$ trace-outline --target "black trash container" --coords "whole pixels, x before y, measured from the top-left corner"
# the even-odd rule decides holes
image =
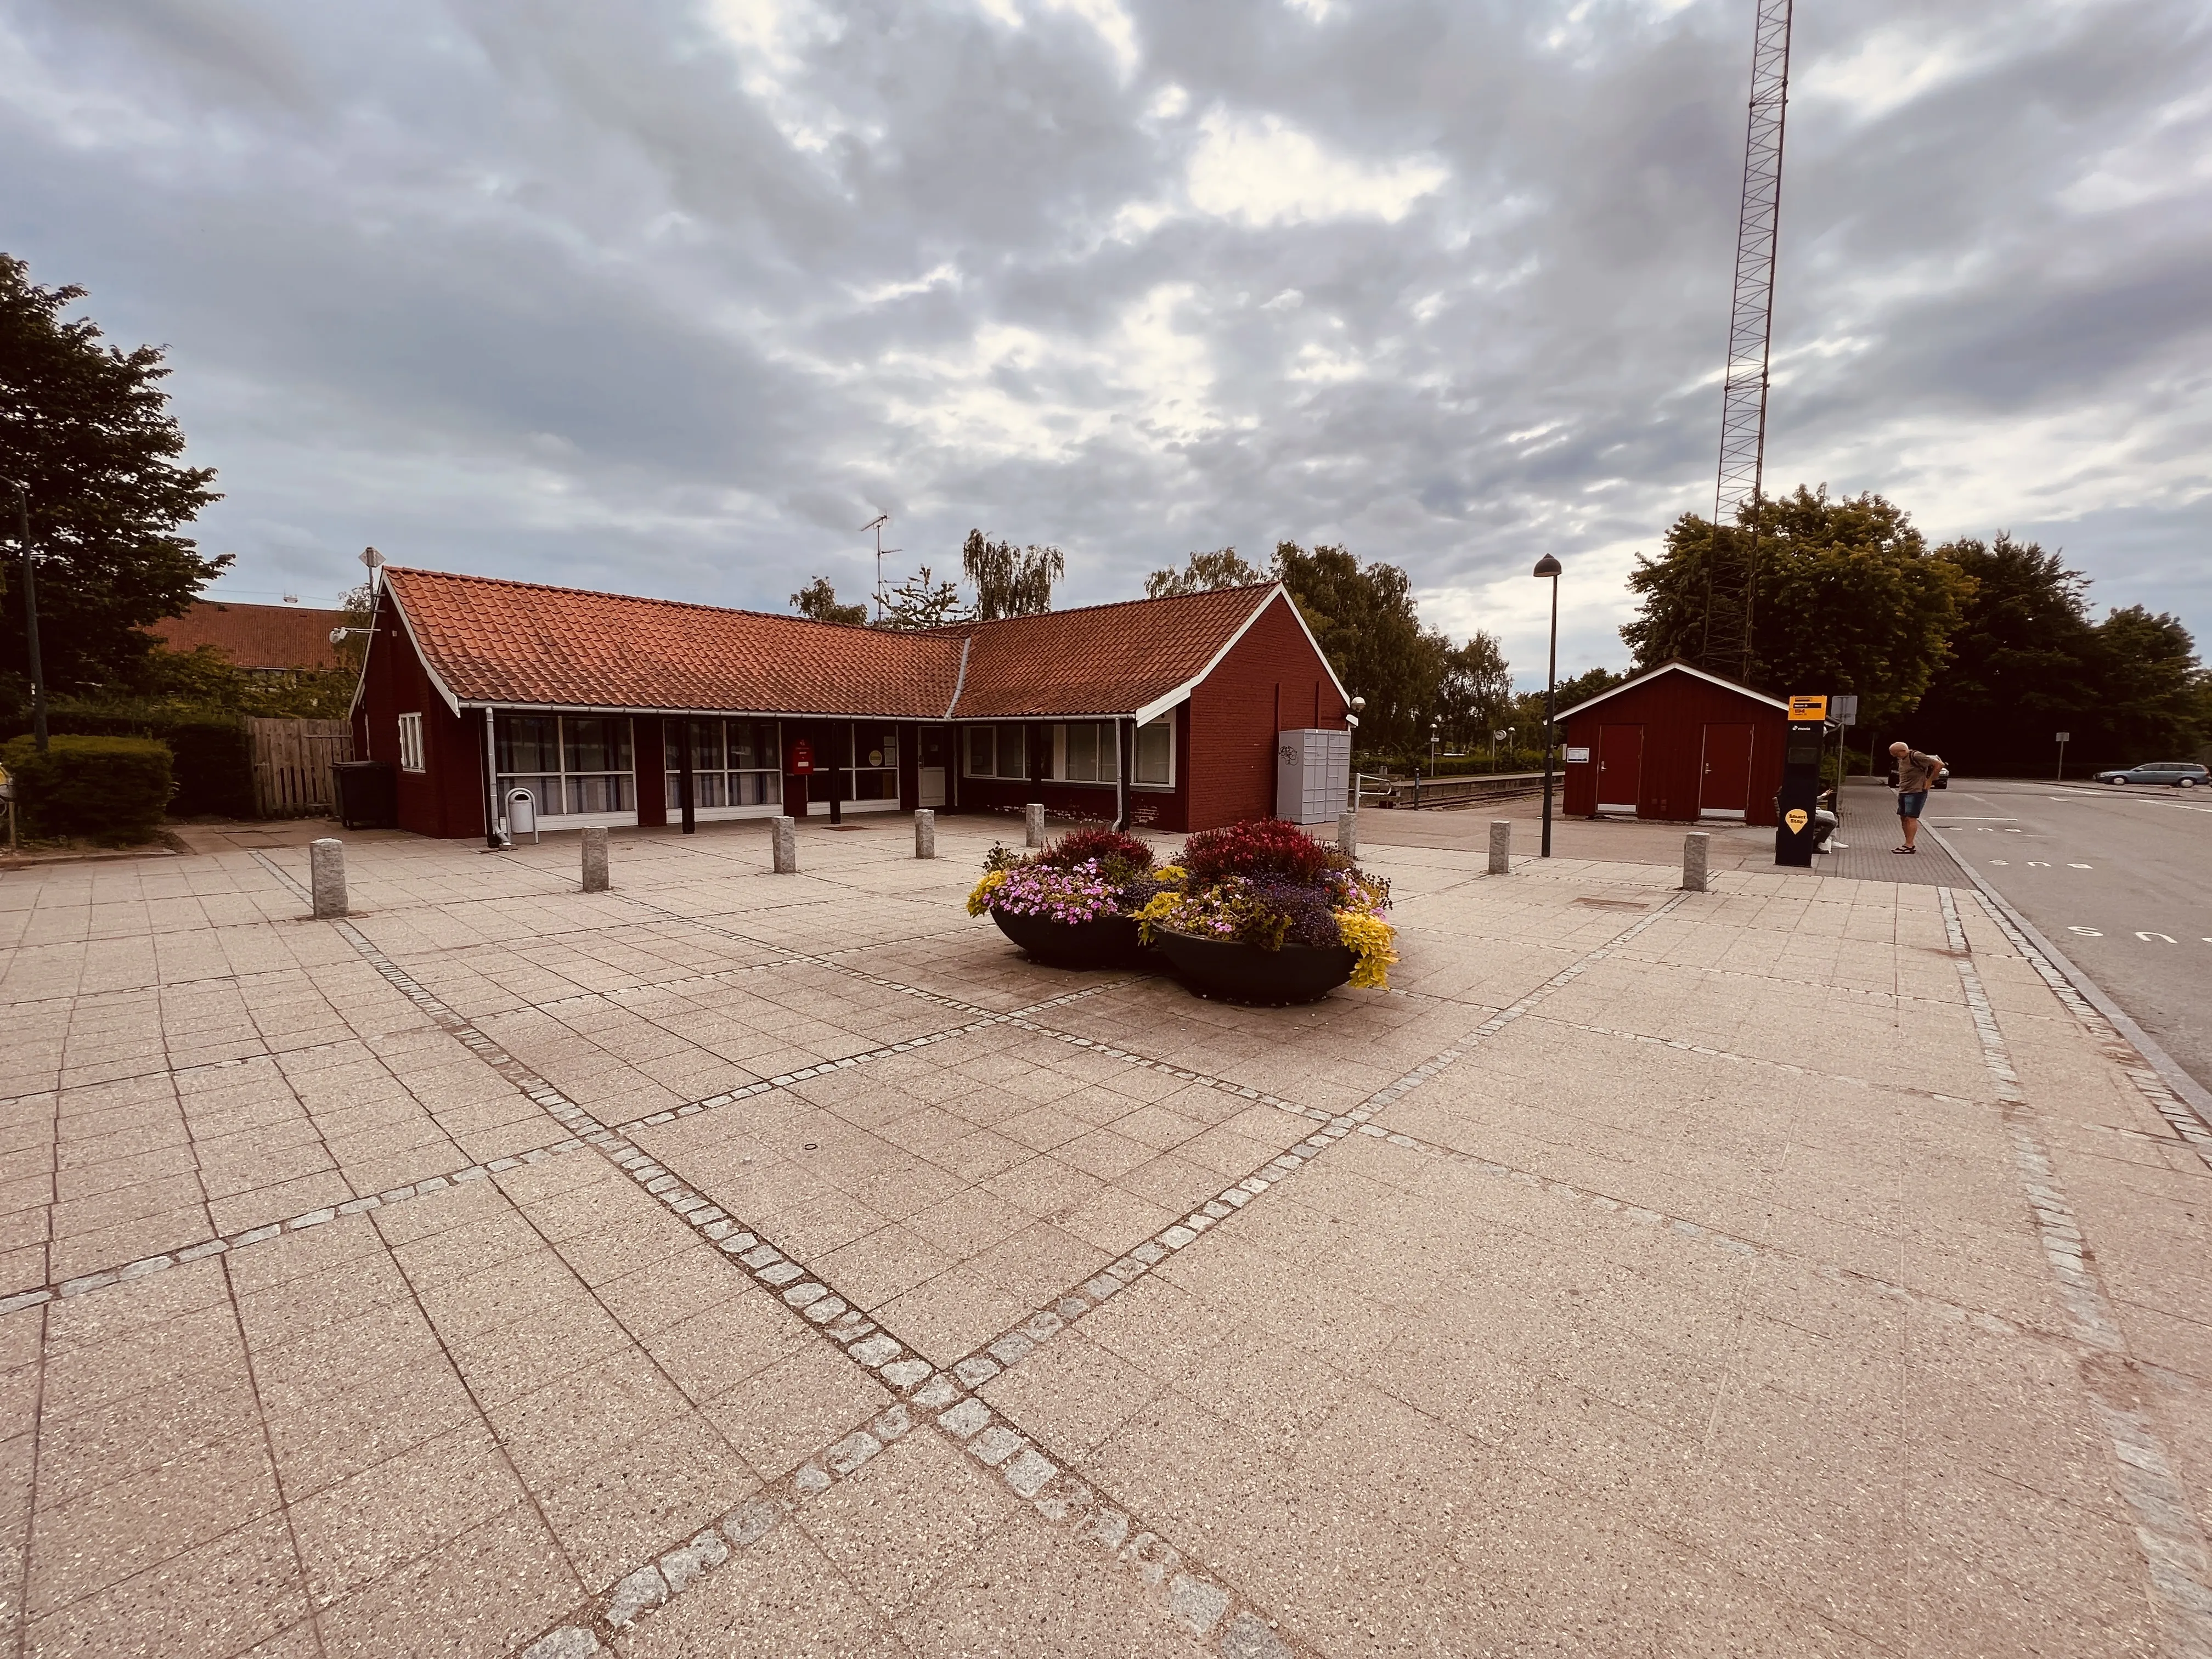
[[[351,830],[397,827],[396,792],[396,769],[392,763],[376,761],[333,762],[332,768],[337,815],[343,828]]]

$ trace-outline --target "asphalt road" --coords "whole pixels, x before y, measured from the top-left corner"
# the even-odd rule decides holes
[[[2201,1084],[2212,1088],[2212,787],[2180,790],[2166,786],[2104,787],[1956,780],[1930,799],[1926,822],[1942,831],[1956,854],[2061,949]]]

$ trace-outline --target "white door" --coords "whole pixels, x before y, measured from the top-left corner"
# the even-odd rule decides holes
[[[918,769],[918,805],[924,809],[937,809],[944,807],[946,802],[946,769],[941,766],[922,766]]]

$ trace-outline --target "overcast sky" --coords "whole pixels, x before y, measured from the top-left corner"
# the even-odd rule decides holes
[[[1542,675],[1540,552],[1565,561],[1563,669],[1626,665],[1624,571],[1682,510],[1711,511],[1748,70],[1751,1],[894,0],[0,0],[0,242],[45,282],[85,284],[89,311],[118,341],[167,343],[192,459],[222,471],[203,545],[238,555],[234,598],[325,600],[356,579],[364,543],[401,562],[774,609],[815,573],[857,599],[874,575],[862,522],[889,511],[895,577],[925,560],[946,573],[969,527],[1066,550],[1066,605],[1134,596],[1146,570],[1228,543],[1260,562],[1279,538],[1335,542],[1411,570],[1429,621],[1501,633],[1522,681]],[[2008,529],[2064,547],[2104,605],[2142,601],[2212,629],[2212,16],[2199,0],[1802,0],[1793,57],[1768,482],[1887,493],[1934,538]]]

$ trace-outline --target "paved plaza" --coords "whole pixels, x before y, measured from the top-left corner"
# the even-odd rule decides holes
[[[2212,1337],[2202,1284],[2212,1135],[1972,888],[1717,865],[1710,893],[1680,893],[1668,855],[1581,825],[1559,860],[1486,876],[1479,812],[1372,827],[1366,862],[1393,879],[1402,957],[1389,988],[1273,1012],[1200,1001],[1160,977],[1040,969],[962,909],[991,826],[945,819],[935,862],[915,861],[904,819],[801,828],[799,875],[772,875],[764,826],[614,836],[613,891],[580,893],[573,835],[506,853],[397,837],[352,841],[349,920],[308,919],[305,847],[198,839],[209,852],[0,874],[0,1314],[8,1624],[23,1656],[834,1656],[2212,1655],[2203,1504],[2212,1488]]]

